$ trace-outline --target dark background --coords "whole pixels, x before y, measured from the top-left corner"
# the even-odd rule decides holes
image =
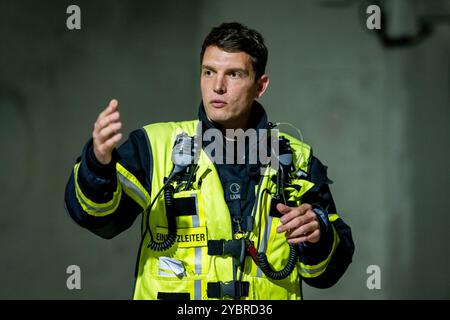
[[[199,78],[199,56],[202,40],[212,27],[226,21],[238,21],[258,30],[264,35],[269,49],[268,73],[271,80],[269,88],[261,100],[272,121],[287,121],[301,128],[306,142],[313,146],[315,154],[328,165],[331,179],[335,181],[332,189],[340,215],[351,225],[356,243],[355,260],[337,286],[327,290],[305,288],[305,299],[375,299],[450,298],[449,192],[450,188],[449,145],[449,87],[450,1],[401,0],[381,1],[322,0],[312,1],[200,1],[24,1],[0,0],[0,183],[0,299],[128,299],[132,297],[134,268],[139,242],[139,221],[129,230],[112,240],[103,240],[74,224],[64,210],[63,195],[66,182],[75,160],[91,133],[95,119],[112,97],[119,100],[125,136],[134,129],[151,122],[194,119],[200,101]],[[382,4],[382,31],[366,29],[366,7],[371,4]],[[71,3],[81,7],[81,30],[68,30],[66,9]],[[66,268],[73,263],[81,268],[81,290],[68,290]],[[381,290],[369,290],[366,285],[369,265],[378,265],[381,271]]]

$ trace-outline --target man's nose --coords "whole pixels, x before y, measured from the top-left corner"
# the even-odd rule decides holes
[[[218,94],[222,94],[226,93],[226,86],[224,77],[220,75],[218,75],[215,80],[214,87],[214,92]]]

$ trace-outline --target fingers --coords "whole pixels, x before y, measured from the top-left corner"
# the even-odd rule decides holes
[[[320,225],[314,212],[310,204],[304,204],[298,207],[290,207],[280,204],[276,208],[282,213],[284,213],[280,220],[282,224],[277,229],[277,233],[286,232],[286,237],[289,243],[300,243],[306,241],[314,243],[320,240]]]
[[[107,150],[113,150],[116,145],[122,138],[122,133],[118,133],[116,134],[107,140],[103,143],[103,147]]]
[[[122,123],[120,121],[120,115],[118,111],[116,111],[113,113],[98,119],[94,126],[93,137],[95,143],[99,144],[103,143],[114,135],[119,132],[122,127]]]
[[[116,122],[120,120],[120,115],[119,111],[116,111],[112,113],[104,116],[98,119],[96,123],[98,127],[100,130],[112,123]]]
[[[287,232],[286,231],[286,235],[287,239],[292,239],[304,236],[310,234],[316,230],[320,228],[319,222],[318,221],[313,219],[313,220],[297,228],[290,229],[292,230]]]
[[[284,223],[280,226],[277,228],[277,232],[281,233],[290,230],[296,229],[310,222],[315,219],[315,214],[313,213],[314,214],[302,215],[298,216]]]
[[[118,142],[122,139],[122,135],[120,131],[122,127],[122,124],[120,120],[120,114],[118,111],[118,102],[116,99],[112,99],[107,107],[99,115],[94,125],[93,136],[94,152],[97,159],[100,163],[107,164],[111,161],[112,156],[112,152]]]
[[[110,123],[119,121],[120,119],[120,115],[118,111],[118,102],[116,99],[112,99],[107,108],[100,113],[94,125],[94,134],[96,134],[105,127],[109,125]]]
[[[109,104],[107,108],[100,113],[97,120],[104,117],[117,110],[118,108],[118,102],[116,99],[112,99]]]
[[[276,208],[281,212],[279,213],[283,213],[283,215],[280,219],[282,223],[285,223],[300,215],[304,215],[308,210],[312,210],[312,208],[310,204],[305,203],[298,207],[289,207],[283,204],[278,204]]]
[[[289,213],[293,208],[290,207],[282,203],[278,203],[276,206],[276,208],[280,213],[285,214]]]
[[[122,123],[120,122],[113,122],[115,123],[111,123],[107,126],[100,130],[100,131],[98,134],[98,139],[102,142],[107,142],[105,141],[111,138],[111,137],[117,133],[119,133],[121,128],[122,128]]]
[[[96,145],[94,145],[94,152],[97,158],[101,163],[106,164],[111,160],[111,157],[112,151],[120,140],[122,139],[122,133],[117,133],[107,140],[100,144]]]
[[[320,229],[317,229],[311,233],[304,236],[299,237],[295,238],[288,239],[288,242],[291,244],[298,244],[304,242],[317,243],[320,239]]]

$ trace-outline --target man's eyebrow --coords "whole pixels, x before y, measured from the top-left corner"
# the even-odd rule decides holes
[[[248,74],[248,71],[244,69],[240,68],[229,68],[231,69],[227,69],[227,70],[228,73],[233,72],[240,72],[244,74]]]
[[[245,74],[248,74],[248,71],[242,68],[228,68],[230,69],[226,69],[226,73],[235,72],[241,72]],[[208,65],[203,65],[202,64],[201,69],[206,69],[214,71],[218,71],[213,67]]]
[[[216,71],[214,67],[207,65],[201,65],[201,69],[208,69],[214,71]]]

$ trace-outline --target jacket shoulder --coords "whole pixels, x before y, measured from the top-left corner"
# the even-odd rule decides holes
[[[289,140],[291,148],[293,152],[294,156],[294,162],[298,168],[305,172],[308,172],[310,167],[310,163],[312,155],[312,147],[308,144],[290,135],[280,131],[279,135],[284,137]]]

